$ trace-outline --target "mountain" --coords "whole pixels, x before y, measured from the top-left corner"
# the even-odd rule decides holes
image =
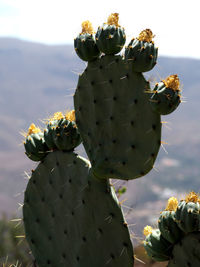
[[[17,210],[18,202],[23,202],[23,193],[27,182],[25,172],[30,173],[30,170],[36,167],[38,163],[30,162],[24,154],[21,132],[26,131],[32,122],[43,127],[43,121],[57,111],[65,111],[73,108],[73,97],[79,73],[84,70],[85,64],[76,55],[71,45],[50,46],[42,44],[27,42],[20,40],[8,38],[0,38],[0,130],[0,212],[12,214]],[[200,157],[200,110],[199,106],[200,92],[200,60],[185,58],[176,58],[160,57],[154,70],[145,74],[146,78],[153,84],[171,74],[178,74],[182,85],[184,103],[171,115],[163,116],[162,120],[168,122],[163,124],[162,140],[168,143],[161,147],[155,167],[149,174],[142,178],[125,183],[128,189],[121,199],[129,199],[123,204],[128,222],[137,224],[131,228],[136,233],[140,232],[145,223],[154,223],[154,219],[164,207],[166,199],[172,194],[181,196],[190,190],[199,191]],[[84,148],[78,147],[78,151],[84,156]]]

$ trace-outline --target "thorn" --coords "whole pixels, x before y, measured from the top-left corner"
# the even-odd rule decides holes
[[[144,164],[145,165],[150,161],[152,160],[152,157],[149,157]]]
[[[125,205],[122,205],[122,207],[124,207],[130,210],[134,210],[134,209]]]
[[[161,141],[161,144],[165,144],[168,145],[168,143],[164,141]]]
[[[119,79],[121,80],[128,78],[126,77],[128,76],[124,76]]]
[[[128,200],[127,198],[119,202],[119,205],[121,205]]]
[[[17,223],[14,227],[15,228],[16,228],[21,225],[21,221]]]
[[[25,235],[18,235],[20,236],[15,236],[15,238],[25,238]]]
[[[71,72],[75,74],[80,76],[82,73],[76,72],[71,70]]]
[[[27,178],[24,178],[29,180],[31,177],[25,170],[24,173],[26,177]]]
[[[111,262],[112,258],[111,258],[106,262],[106,266],[107,265]]]
[[[112,220],[112,216],[107,216],[109,217],[105,218],[105,222],[107,219],[110,224]]]
[[[139,262],[143,264],[147,264],[146,263],[139,259],[134,255],[134,259]]]
[[[126,248],[127,247],[123,247],[122,251],[121,251],[120,255],[121,257],[124,252]]]
[[[9,221],[14,222],[18,222],[23,220],[20,218],[16,219],[12,219]]]
[[[113,64],[114,63],[116,62],[114,61],[110,62],[106,67],[106,68]]]
[[[159,173],[159,170],[154,166],[153,165],[153,169],[157,172]]]
[[[137,225],[135,224],[128,224],[128,227]]]

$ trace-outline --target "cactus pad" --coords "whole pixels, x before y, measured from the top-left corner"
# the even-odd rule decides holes
[[[151,170],[159,150],[161,139],[161,124],[160,115],[152,110],[150,102],[149,84],[144,78],[142,74],[134,72],[132,67],[132,63],[123,60],[121,56],[108,56],[108,55],[87,64],[89,65],[84,72],[79,78],[78,84],[74,99],[77,123],[86,151],[92,164],[95,175],[104,178],[132,179],[142,176]]]
[[[25,195],[23,210],[26,237],[33,253],[39,266],[78,267],[78,266],[85,267],[91,266],[100,267],[104,266],[121,267],[121,266],[132,267],[134,262],[132,246],[126,223],[115,195],[107,180],[99,180],[94,177],[90,171],[89,162],[82,158],[71,152],[54,151],[48,154],[32,174],[26,190]]]

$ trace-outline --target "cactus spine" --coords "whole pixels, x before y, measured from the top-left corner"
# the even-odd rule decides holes
[[[47,148],[41,157],[36,159],[41,161],[29,180],[25,194],[23,212],[26,236],[37,262],[41,266],[101,267],[105,266],[116,267],[120,266],[132,267],[134,263],[133,249],[129,232],[120,205],[112,188],[109,183],[109,178],[116,178],[127,180],[141,177],[151,170],[156,159],[161,142],[161,114],[168,114],[175,110],[180,102],[180,96],[179,87],[173,88],[164,84],[164,89],[160,90],[158,85],[153,91],[142,73],[153,68],[157,59],[157,49],[152,41],[153,33],[149,29],[142,31],[137,39],[132,41],[125,50],[125,55],[116,55],[122,49],[126,39],[125,30],[119,25],[117,13],[113,13],[103,25],[95,33],[90,22],[85,20],[82,25],[82,31],[74,40],[75,51],[81,59],[88,62],[86,69],[79,77],[77,88],[74,97],[75,110],[65,115],[59,112],[50,118],[42,135],[42,143]],[[162,238],[158,230],[152,232],[147,243],[152,243],[152,247],[162,241],[161,251],[155,254],[155,259],[163,258],[167,260],[170,252],[169,242]],[[89,158],[90,162],[74,153],[74,149],[82,141]],[[170,81],[173,85],[178,77],[170,76]],[[169,97],[164,97],[165,88],[171,93]],[[37,151],[41,151],[40,145]]]

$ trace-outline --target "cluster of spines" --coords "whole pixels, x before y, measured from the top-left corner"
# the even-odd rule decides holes
[[[31,160],[36,161],[40,161],[44,159],[48,153],[54,150],[69,151],[73,150],[77,146],[81,143],[81,138],[76,125],[75,118],[75,111],[73,110],[64,115],[60,112],[56,112],[48,121],[45,129],[41,130],[40,128],[35,126],[35,124],[31,124],[25,137],[24,145],[25,149],[25,153]]]
[[[145,249],[149,257],[156,261],[164,261],[169,260],[173,257],[172,252],[175,245],[180,243],[183,238],[187,236],[191,233],[200,233],[200,199],[199,195],[194,192],[190,192],[184,200],[178,201],[175,197],[171,197],[168,201],[166,209],[162,211],[158,221],[158,229],[153,229],[152,227],[148,226],[145,227],[143,232],[146,237],[144,244]]]

